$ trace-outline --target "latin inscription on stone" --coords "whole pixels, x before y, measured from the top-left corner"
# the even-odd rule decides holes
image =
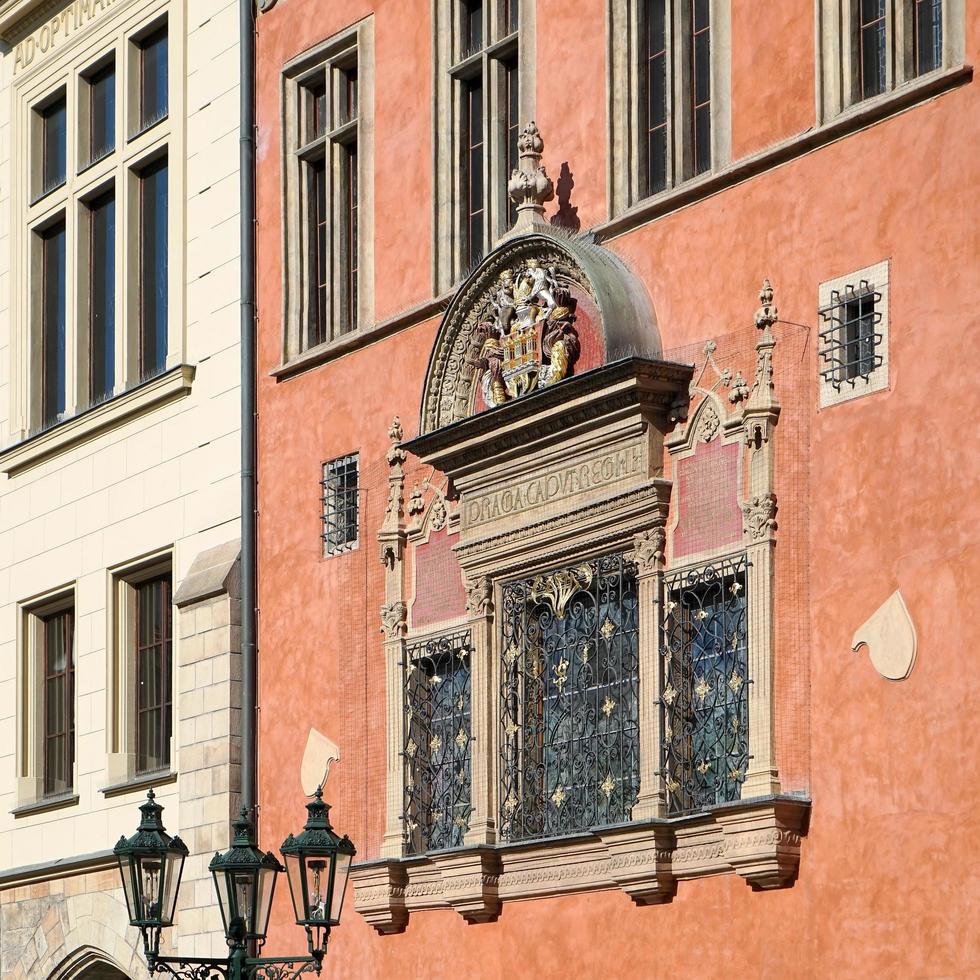
[[[631,446],[597,458],[578,463],[521,481],[466,502],[464,509],[465,525],[470,528],[504,518],[519,518],[523,513],[547,506],[559,511],[559,505],[580,495],[608,488],[644,474],[644,456],[640,446]]]
[[[115,0],[74,0],[67,7],[52,17],[32,34],[16,45],[14,53],[14,75],[30,66],[36,57],[45,55],[68,39],[71,34],[84,27],[106,10],[113,6]]]

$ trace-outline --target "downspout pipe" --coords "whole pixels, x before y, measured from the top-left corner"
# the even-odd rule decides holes
[[[241,707],[241,801],[254,821],[256,817],[257,746],[256,733],[257,711],[257,676],[256,471],[256,336],[255,293],[256,266],[255,251],[255,21],[254,0],[239,0],[240,12],[240,265],[241,287],[240,311],[241,429]]]

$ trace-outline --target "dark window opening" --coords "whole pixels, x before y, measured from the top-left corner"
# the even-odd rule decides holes
[[[166,25],[156,30],[138,42],[139,56],[139,130],[143,131],[163,119],[168,114],[168,37]]]
[[[644,75],[646,100],[643,108],[645,112],[645,161],[643,194],[650,195],[663,190],[667,187],[667,99],[666,0],[649,0],[645,5],[645,30]]]
[[[826,326],[819,334],[821,344],[820,354],[826,366],[820,375],[838,390],[846,383],[853,386],[859,378],[868,381],[875,370],[883,364],[883,357],[877,352],[883,336],[878,329],[882,315],[878,307],[882,296],[868,282],[862,281],[859,287],[847,286],[843,293],[833,290],[831,304],[819,312]]]
[[[358,74],[356,66],[340,72],[341,86],[341,125],[358,118]]]
[[[137,680],[136,767],[138,773],[152,772],[168,768],[170,764],[170,743],[172,731],[172,621],[171,576],[168,574],[136,585],[136,668]]]
[[[168,162],[164,158],[153,163],[139,174],[140,204],[140,253],[139,257],[140,333],[140,350],[139,367],[141,377],[146,378],[160,373],[165,369],[168,350]]]
[[[483,90],[482,79],[475,79],[465,83],[463,91],[464,111],[464,124],[463,199],[465,223],[465,262],[473,266],[483,257],[484,219],[485,210],[483,184],[484,152],[483,131]]]
[[[344,258],[346,266],[346,293],[345,300],[346,314],[345,331],[355,330],[357,325],[358,273],[358,156],[356,142],[343,147],[343,199],[345,203],[345,212],[343,216],[345,251]]]
[[[693,0],[691,16],[691,80],[692,174],[697,175],[708,171],[711,166],[711,148],[710,39],[709,0]]]
[[[45,194],[65,183],[66,175],[66,102],[63,95],[40,111],[42,134],[42,154],[41,195]]]
[[[41,233],[42,263],[41,359],[42,363],[41,422],[48,427],[60,420],[66,409],[66,245],[65,224],[63,220]]]
[[[323,463],[321,489],[323,554],[329,556],[351,550],[357,545],[359,516],[358,495],[358,454],[353,454]]]
[[[518,139],[520,128],[519,89],[519,77],[516,57],[515,58],[503,63],[506,81],[506,103],[507,107],[506,130],[506,167],[505,176],[508,180],[511,173],[519,167]],[[508,228],[513,227],[517,217],[516,205],[508,196]]]
[[[328,126],[328,107],[325,81],[321,78],[316,82],[309,85],[306,90],[308,102],[307,142],[320,138],[326,133]]]
[[[914,71],[917,76],[936,70],[942,65],[942,0],[913,0],[913,55]]]
[[[313,347],[326,341],[328,333],[327,326],[327,268],[328,262],[327,221],[327,179],[326,160],[322,157],[309,163],[307,170],[308,224],[308,272],[310,288],[309,314],[307,318],[306,337],[306,348]]]
[[[74,702],[74,610],[66,610],[42,618],[44,680],[43,699],[44,709],[43,794],[49,796],[69,792],[73,787],[74,747],[75,735]]]
[[[115,147],[115,65],[111,64],[90,75],[88,80],[89,108],[89,131],[88,162],[92,163],[101,159],[110,153]]]
[[[462,11],[461,24],[462,30],[461,45],[463,58],[482,49],[483,45],[483,5],[482,0],[462,0]]]
[[[514,33],[518,30],[520,7],[520,0],[504,0],[503,15],[504,34],[510,34]]]
[[[861,98],[868,98],[884,92],[886,87],[886,0],[858,0],[859,90]]]
[[[112,395],[115,379],[115,196],[110,192],[92,202],[89,209],[89,383],[91,404],[99,403]]]

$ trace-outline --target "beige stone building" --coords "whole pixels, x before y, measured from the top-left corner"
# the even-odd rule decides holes
[[[228,819],[238,802],[240,375],[239,82],[238,3],[226,0],[1,0],[0,69],[0,976],[18,978],[144,976],[139,936],[129,923],[111,847],[139,821],[137,807],[151,785],[165,808],[164,823],[190,847],[173,941],[183,955],[209,955],[225,947],[206,861],[228,842]]]

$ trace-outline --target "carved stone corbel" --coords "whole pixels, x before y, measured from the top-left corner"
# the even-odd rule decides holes
[[[676,882],[672,870],[672,855],[675,845],[674,832],[665,824],[654,826],[652,833],[649,827],[639,829],[634,833],[600,834],[609,854],[608,865],[608,874],[632,899],[638,905],[662,904],[671,901],[676,892]]]
[[[448,904],[471,923],[489,922],[497,918],[500,908],[498,889],[501,868],[499,855],[492,849],[479,847],[438,855],[434,861],[443,884],[443,894]]]
[[[355,864],[351,870],[351,879],[354,885],[355,910],[380,934],[387,935],[403,931],[407,923],[408,913],[405,902],[407,871],[404,864],[396,860],[382,860]]]
[[[801,841],[807,830],[809,805],[783,797],[764,807],[744,807],[720,808],[715,813],[715,819],[722,829],[726,861],[756,890],[766,890],[784,887],[794,882],[798,872]]]

